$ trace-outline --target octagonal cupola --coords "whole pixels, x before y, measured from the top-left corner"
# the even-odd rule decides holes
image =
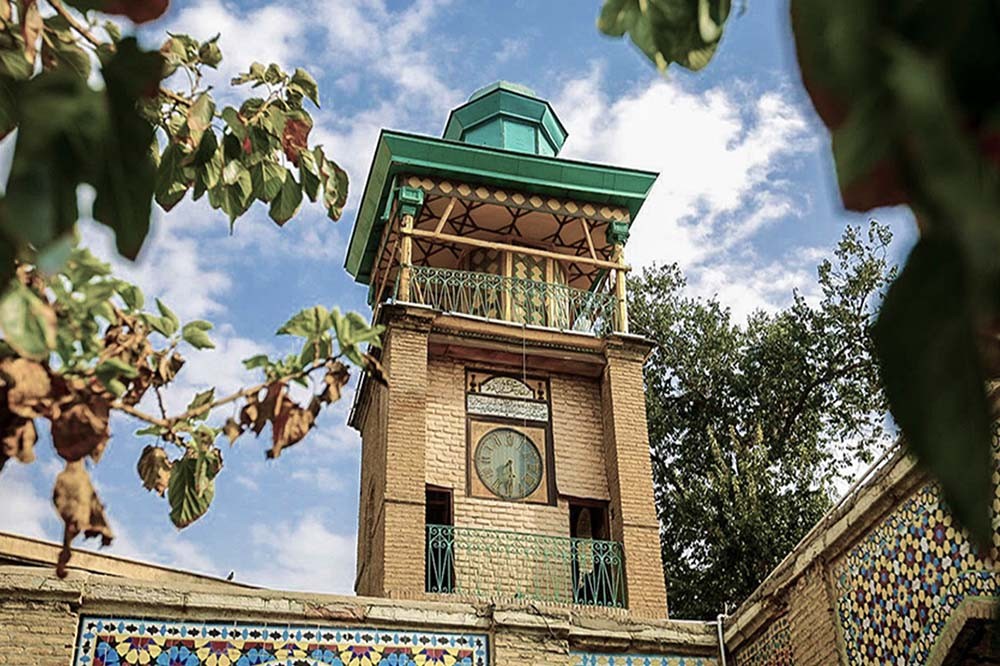
[[[543,156],[553,156],[559,154],[568,134],[550,105],[525,86],[500,80],[473,93],[465,104],[453,110],[449,116],[443,135],[445,139]]]

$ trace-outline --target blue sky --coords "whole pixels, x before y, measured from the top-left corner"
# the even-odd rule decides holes
[[[259,203],[229,236],[226,220],[203,204],[186,203],[155,221],[152,238],[137,265],[115,260],[122,273],[174,307],[183,318],[204,317],[216,322],[218,350],[193,353],[168,401],[180,407],[193,392],[212,385],[225,392],[250,382],[239,361],[256,353],[286,351],[285,341],[272,335],[291,313],[317,303],[367,311],[364,286],[354,285],[342,267],[345,248],[379,127],[439,135],[448,112],[480,87],[501,78],[528,85],[550,101],[570,132],[563,156],[651,169],[663,173],[636,223],[627,254],[634,265],[677,260],[688,275],[692,295],[718,295],[740,318],[757,307],[772,309],[786,305],[794,288],[813,295],[816,262],[831,250],[846,223],[863,223],[867,217],[841,211],[825,132],[813,114],[798,79],[785,1],[757,0],[731,22],[717,58],[697,76],[675,68],[662,78],[628,42],[601,37],[594,26],[600,3],[565,0],[499,2],[446,0],[307,0],[296,2],[177,1],[166,18],[143,36],[158,43],[158,30],[184,31],[203,39],[220,32],[225,60],[216,80],[221,83],[254,60],[308,68],[319,80],[323,104],[313,136],[349,171],[352,194],[342,222],[330,223],[317,208],[307,208],[281,231],[271,224]],[[233,569],[238,580],[276,587],[347,593],[353,589],[360,441],[345,425],[350,396],[322,416],[316,431],[276,461],[264,460],[265,442],[245,438],[228,451],[211,512],[181,533],[171,526],[165,501],[142,490],[134,468],[142,443],[130,435],[137,425],[124,417],[114,420],[112,444],[93,474],[119,537],[110,552],[224,576]],[[49,502],[52,480],[62,466],[44,443],[33,466],[10,463],[0,478],[0,529],[57,540],[62,528]],[[907,210],[884,210],[876,215],[896,232],[894,254],[901,260],[916,234]],[[105,257],[113,258],[102,230],[84,223],[84,239]]]

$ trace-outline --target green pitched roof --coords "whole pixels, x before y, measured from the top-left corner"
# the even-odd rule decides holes
[[[634,220],[658,174],[653,172],[576,161],[393,131],[383,130],[379,138],[348,248],[345,267],[357,282],[368,284],[385,220],[383,216],[396,175],[411,174],[451,178],[472,184],[492,185],[552,196],[624,207]]]

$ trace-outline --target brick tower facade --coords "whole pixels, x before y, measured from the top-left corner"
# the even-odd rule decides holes
[[[347,269],[368,286],[376,321],[386,327],[382,357],[389,385],[366,381],[360,386],[351,418],[363,441],[356,591],[363,595],[399,598],[467,598],[619,608],[646,617],[666,617],[666,599],[652,486],[642,372],[650,343],[628,333],[623,252],[629,228],[657,175],[646,172],[558,159],[566,133],[548,103],[520,87],[501,82],[480,91],[450,115],[443,139],[382,132],[348,252]]]

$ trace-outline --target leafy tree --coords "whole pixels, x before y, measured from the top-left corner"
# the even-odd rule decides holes
[[[347,197],[347,174],[308,140],[314,123],[305,103],[319,106],[318,86],[308,72],[255,63],[231,85],[252,91],[240,105],[219,109],[203,75],[222,61],[218,36],[203,42],[186,35],[170,35],[158,51],[144,51],[117,23],[99,18],[96,12],[124,16],[140,24],[164,13],[167,0],[47,0],[0,0],[0,139],[17,130],[13,162],[0,207],[0,470],[10,458],[32,463],[39,424],[47,421],[55,451],[67,464],[55,483],[52,500],[66,527],[58,571],[64,574],[72,541],[80,534],[110,543],[114,537],[83,461],[98,462],[109,440],[109,416],[117,410],[146,423],[136,434],[152,438],[139,455],[137,471],[143,486],[167,498],[172,522],[181,529],[206,513],[214,495],[214,480],[222,467],[222,452],[215,442],[223,435],[232,443],[248,430],[259,436],[269,426],[271,459],[306,437],[322,407],[339,399],[352,362],[381,379],[378,363],[364,348],[379,346],[381,327],[371,327],[361,316],[315,305],[294,315],[277,333],[299,338],[299,350],[283,358],[253,357],[243,363],[260,381],[229,396],[217,397],[213,388],[195,395],[181,414],[167,414],[162,394],[184,367],[183,350],[212,348],[209,321],[183,322],[159,299],[150,308],[138,287],[112,276],[110,268],[77,244],[76,224],[82,213],[113,229],[120,254],[135,259],[146,238],[153,201],[168,211],[189,193],[226,213],[232,226],[256,200],[266,204],[273,222],[282,226],[297,213],[304,197],[320,202],[332,220],[339,218]],[[301,405],[289,394],[292,383],[309,388],[314,372],[324,378]],[[238,416],[221,423],[210,420],[213,409],[238,403]],[[90,185],[96,193],[91,211],[80,211],[79,186]]]
[[[886,398],[881,390],[872,339],[873,313],[895,271],[885,259],[891,235],[887,228],[873,221],[867,231],[848,226],[832,258],[818,266],[819,302],[813,305],[797,292],[788,308],[772,314],[757,311],[741,324],[717,300],[684,296],[684,279],[676,265],[651,268],[630,284],[630,311],[635,329],[658,343],[645,370],[656,501],[663,530],[662,551],[674,616],[708,618],[746,598],[829,507],[833,481],[844,478],[857,457],[867,461],[885,441]]]
[[[995,81],[1000,65],[1000,10],[994,0],[969,0],[953,8],[928,0],[844,0],[791,0],[791,20],[803,83],[819,116],[831,132],[833,157],[845,208],[862,211],[885,205],[910,205],[922,235],[888,294],[879,317],[876,338],[883,379],[893,417],[903,430],[908,447],[938,480],[956,517],[982,545],[992,543],[991,419],[986,380],[998,376],[996,327],[1000,317],[1000,138],[1000,90]],[[605,0],[598,24],[607,35],[628,36],[663,71],[672,61],[694,70],[708,65],[730,16],[731,0]]]

